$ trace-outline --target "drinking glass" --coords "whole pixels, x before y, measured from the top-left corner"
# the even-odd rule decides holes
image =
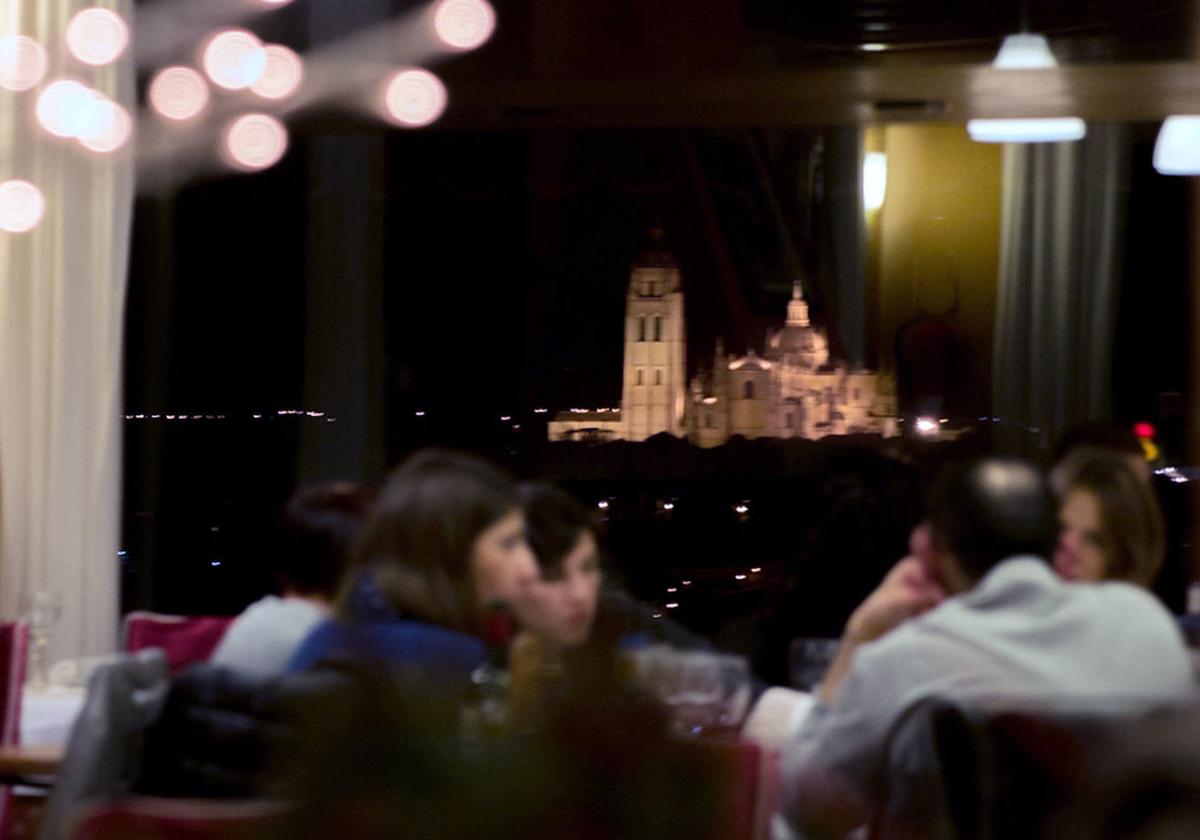
[[[61,614],[62,606],[62,596],[60,592],[52,590],[32,590],[21,593],[19,606],[22,620],[28,625],[29,631],[28,687],[34,690],[44,690],[48,687],[46,653],[53,629]]]

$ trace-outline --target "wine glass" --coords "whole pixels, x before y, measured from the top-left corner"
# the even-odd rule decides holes
[[[28,625],[30,638],[28,686],[31,690],[42,691],[48,686],[46,652],[54,626],[60,617],[62,608],[62,596],[60,592],[52,590],[30,590],[22,593],[19,606],[22,620]]]

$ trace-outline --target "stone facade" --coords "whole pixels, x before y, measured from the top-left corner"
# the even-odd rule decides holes
[[[799,283],[795,284],[784,327],[769,334],[763,356],[752,350],[742,357],[727,353],[718,339],[711,369],[694,378],[685,393],[686,337],[680,272],[674,258],[661,246],[661,231],[655,230],[655,244],[635,261],[631,272],[626,303],[622,402],[620,410],[560,412],[549,424],[550,440],[642,440],[662,432],[686,437],[702,448],[724,444],[731,436],[817,439],[832,434],[865,433],[895,435],[896,398],[892,378],[831,360],[825,331],[811,324]]]

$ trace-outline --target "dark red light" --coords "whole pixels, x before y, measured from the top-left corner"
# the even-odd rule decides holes
[[[1134,424],[1133,429],[1138,438],[1145,439],[1149,439],[1154,437],[1156,433],[1154,425],[1148,422],[1139,422]]]

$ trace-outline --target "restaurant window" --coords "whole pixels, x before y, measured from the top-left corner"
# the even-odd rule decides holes
[[[662,316],[656,316],[654,320],[654,341],[657,342],[662,341]]]
[[[645,317],[638,317],[638,337],[637,339],[640,343],[646,341],[646,328]]]

